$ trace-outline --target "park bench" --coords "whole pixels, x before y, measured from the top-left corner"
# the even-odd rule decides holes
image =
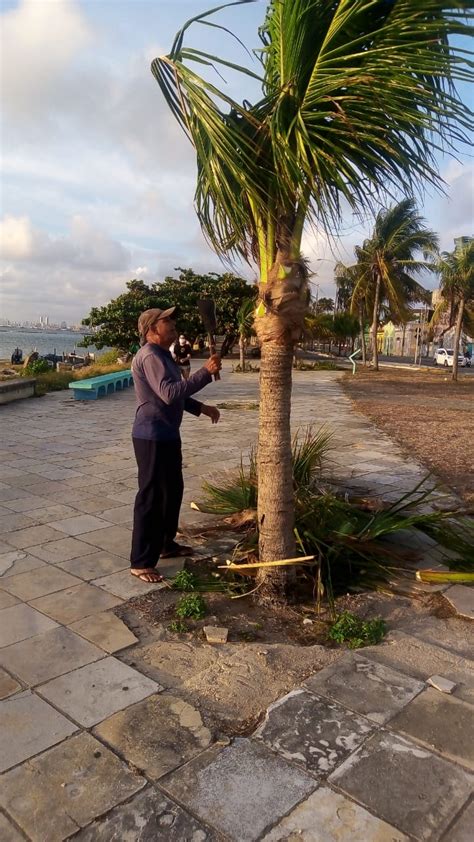
[[[133,378],[131,370],[127,369],[86,379],[74,381],[68,384],[70,389],[73,389],[75,400],[94,400],[112,393],[116,391],[120,391],[133,385]]]

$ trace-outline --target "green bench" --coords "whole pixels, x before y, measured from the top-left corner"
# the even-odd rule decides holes
[[[133,378],[131,370],[128,369],[81,380],[74,381],[68,384],[69,389],[72,389],[74,393],[74,399],[79,400],[97,400],[97,399],[133,386]]]

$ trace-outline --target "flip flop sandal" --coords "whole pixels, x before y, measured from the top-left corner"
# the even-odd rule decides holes
[[[137,578],[146,583],[152,584],[159,583],[163,581],[164,577],[160,574],[153,568],[149,569],[143,569],[142,573],[131,572],[131,575]],[[151,575],[153,578],[149,578]]]

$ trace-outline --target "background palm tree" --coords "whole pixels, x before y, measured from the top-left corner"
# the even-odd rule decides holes
[[[222,256],[237,255],[259,264],[260,288],[255,324],[261,346],[258,523],[261,560],[281,559],[295,554],[290,422],[293,345],[300,339],[308,300],[308,271],[301,255],[301,240],[306,221],[324,230],[334,229],[340,217],[342,200],[357,212],[371,208],[386,188],[412,191],[426,183],[440,184],[434,157],[442,137],[444,148],[454,148],[470,125],[469,110],[454,89],[454,81],[471,78],[464,50],[448,43],[449,36],[471,32],[464,15],[470,5],[462,0],[424,0],[423,4],[405,0],[271,0],[261,28],[257,70],[184,45],[184,38],[191,24],[218,25],[207,18],[222,6],[189,20],[176,37],[169,54],[152,61],[152,69],[169,106],[197,151],[196,211],[204,232],[215,251]],[[211,81],[212,68],[232,68],[262,87],[258,102],[237,101]],[[259,593],[281,597],[286,579],[282,569],[264,573],[268,578]]]
[[[359,336],[362,364],[366,366],[366,349],[365,332],[367,316],[367,299],[360,289],[356,297],[354,294],[357,283],[359,271],[359,266],[355,265],[350,267],[339,261],[335,267],[334,279],[336,287],[336,312],[341,310],[344,312],[350,310],[354,313],[357,312],[359,329]]]
[[[249,340],[255,333],[253,326],[254,320],[255,302],[255,298],[249,298],[244,300],[237,313],[237,326],[239,337],[239,348],[240,366],[243,373],[245,370],[245,351]]]
[[[462,329],[474,335],[474,241],[463,248],[456,249],[452,252],[443,252],[436,268],[440,275],[440,289],[442,298],[433,315],[432,323],[436,324],[442,313],[450,310],[450,326],[455,325],[453,348],[454,353],[452,379],[457,381],[458,369],[458,358]]]
[[[413,304],[430,300],[431,294],[414,279],[413,275],[423,270],[435,271],[434,255],[438,247],[438,236],[426,227],[424,221],[418,213],[414,200],[408,198],[386,210],[381,210],[377,215],[372,236],[364,241],[363,245],[354,247],[357,263],[351,267],[356,276],[353,298],[353,308],[357,309],[362,297],[372,300],[372,358],[374,369],[378,371],[378,356],[377,337],[381,306],[388,306],[392,319],[398,323],[407,322]],[[425,253],[425,260],[416,260],[415,255],[420,251]]]

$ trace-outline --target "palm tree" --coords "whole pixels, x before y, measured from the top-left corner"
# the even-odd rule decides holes
[[[255,305],[255,298],[247,298],[242,303],[237,313],[237,327],[239,335],[239,346],[240,366],[243,373],[245,370],[245,350],[249,339],[255,332],[253,328]]]
[[[454,353],[452,379],[456,381],[458,373],[458,358],[462,328],[474,332],[474,240],[465,247],[451,252],[443,252],[437,267],[441,277],[441,283],[440,287],[442,298],[433,316],[433,321],[436,322],[440,315],[449,308],[450,312],[450,326],[455,325],[455,330],[453,348]]]
[[[260,32],[260,49],[254,52],[260,62],[256,70],[184,45],[184,39],[191,24],[217,25],[208,18],[223,5],[190,19],[177,34],[169,54],[152,61],[152,69],[170,108],[197,151],[196,211],[205,235],[219,256],[239,256],[258,264],[260,283],[255,325],[261,346],[258,521],[260,559],[278,560],[295,554],[290,422],[293,347],[301,335],[308,299],[308,270],[300,252],[305,222],[332,231],[340,218],[342,201],[356,211],[368,209],[386,189],[416,189],[427,183],[440,184],[434,157],[441,140],[449,150],[463,139],[470,126],[469,111],[454,89],[455,81],[471,78],[464,50],[448,43],[450,36],[472,31],[466,22],[467,0],[369,0],[270,0]],[[230,68],[262,87],[258,102],[237,101],[210,76],[216,68]],[[260,592],[281,597],[285,586],[284,572],[271,569]]]
[[[359,267],[357,264],[350,267],[340,262],[335,265],[336,303],[336,312],[350,310],[353,312],[357,310],[359,329],[359,336],[362,364],[366,366],[366,348],[365,333],[367,302],[366,296],[360,291],[357,296],[354,295],[359,273]]]
[[[418,213],[414,200],[407,198],[388,209],[379,211],[376,218],[372,236],[364,241],[363,245],[354,247],[357,263],[352,268],[357,277],[353,295],[353,309],[358,306],[362,297],[369,298],[372,303],[372,324],[371,328],[373,367],[378,371],[378,356],[377,337],[381,306],[386,304],[393,320],[402,323],[409,318],[411,305],[417,302],[429,300],[430,294],[412,276],[423,269],[433,271],[435,267],[433,256],[438,247],[438,237],[434,232],[426,228],[424,221]],[[414,255],[420,251],[425,253],[425,260],[417,260]]]

